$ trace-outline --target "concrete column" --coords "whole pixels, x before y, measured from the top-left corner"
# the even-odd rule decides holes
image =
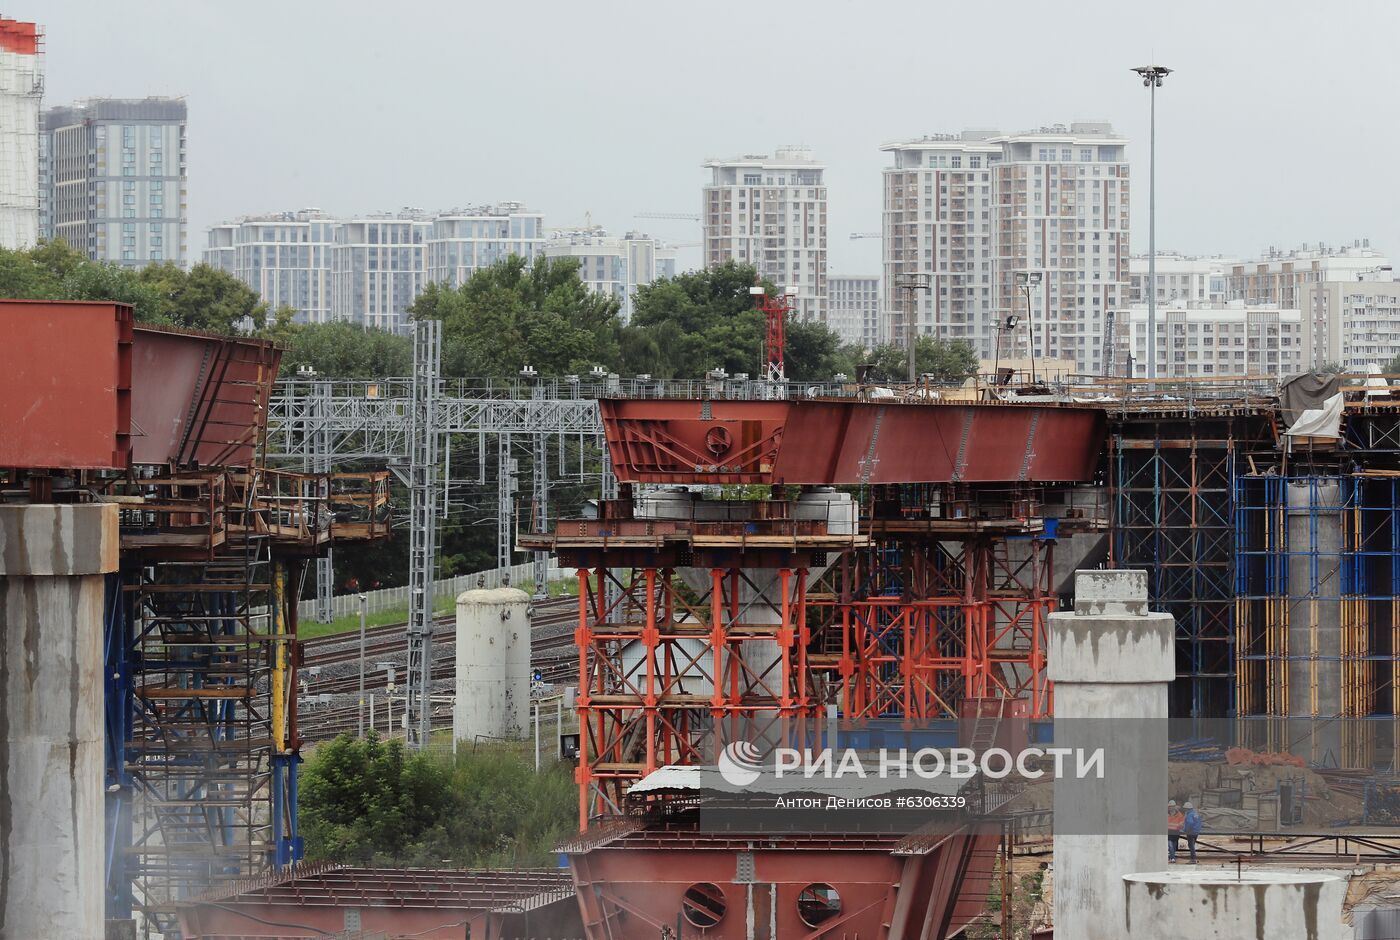
[[[1286,571],[1288,595],[1288,658],[1286,670],[1288,685],[1288,750],[1312,763],[1345,764],[1342,748],[1342,715],[1341,618],[1341,539],[1340,486],[1337,478],[1309,478],[1287,483],[1287,542]]]
[[[1077,571],[1074,610],[1049,616],[1048,676],[1054,683],[1055,747],[1103,752],[1103,777],[1074,777],[1075,757],[1065,761],[1066,773],[1054,782],[1055,933],[1078,940],[1121,940],[1124,902],[1123,875],[1162,867],[1166,851],[1168,681],[1174,678],[1174,617],[1147,611],[1147,572],[1139,570]]]
[[[0,698],[0,866],[0,938],[58,937],[95,938],[103,936],[103,694],[102,657],[104,574],[117,570],[119,543],[117,508],[113,505],[0,505]]]

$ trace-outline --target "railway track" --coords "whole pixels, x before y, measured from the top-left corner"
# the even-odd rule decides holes
[[[357,695],[359,688],[359,630],[312,638],[302,642],[300,732],[306,740],[323,740],[358,728],[360,719],[359,700],[343,698]],[[577,615],[577,599],[563,596],[532,607],[531,666],[545,683],[564,684],[577,680],[578,665],[573,630]],[[387,660],[396,664],[396,688],[400,689],[407,656],[406,622],[367,628],[364,656],[367,666],[364,677],[366,693],[381,695],[388,689],[389,672],[369,665]],[[431,679],[435,693],[450,692],[448,686],[455,675],[455,616],[434,618]],[[430,720],[434,730],[451,725],[451,705],[434,703]]]

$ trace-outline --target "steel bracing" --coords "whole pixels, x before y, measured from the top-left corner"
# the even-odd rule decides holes
[[[606,566],[579,569],[579,623],[576,635],[581,673],[577,704],[580,721],[579,768],[581,827],[594,816],[622,814],[625,788],[667,764],[713,764],[729,742],[749,742],[760,748],[799,745],[816,721],[819,704],[814,697],[806,658],[810,639],[806,614],[807,570],[784,567],[687,569],[688,579],[672,568],[641,567],[624,570]]]
[[[1252,444],[1247,417],[1199,417],[1145,414],[1132,416],[1116,426],[1109,440],[1110,556],[1115,567],[1140,567],[1148,570],[1150,597],[1176,620],[1177,680],[1172,689],[1172,714],[1197,718],[1223,718],[1234,709],[1234,666],[1233,591],[1235,514],[1234,485],[1240,451]]]

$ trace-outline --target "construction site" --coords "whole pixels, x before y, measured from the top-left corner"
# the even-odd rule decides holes
[[[4,631],[4,926],[8,936],[239,938],[970,938],[1181,936],[1391,937],[1400,890],[1400,778],[1394,771],[1400,665],[1400,402],[1383,378],[1315,376],[1290,384],[1250,377],[1178,382],[1091,378],[1032,384],[1006,374],[956,385],[790,384],[782,377],[781,302],[764,379],[664,382],[607,377],[480,385],[442,379],[439,322],[415,323],[414,375],[349,381],[280,376],[273,343],[141,326],[122,303],[0,301],[5,367],[0,370],[0,609]],[[401,680],[381,678],[384,732],[421,749],[448,730],[526,738],[548,695],[563,716],[547,757],[575,762],[578,834],[557,847],[558,868],[411,871],[305,863],[297,772],[311,741],[364,730],[365,660],[400,657]],[[330,553],[392,537],[409,556],[408,621],[353,642],[298,636],[307,613],[326,623],[338,610]],[[969,754],[979,771],[931,780],[780,779],[759,770],[775,755],[918,753]],[[440,519],[466,480],[497,493],[498,577],[438,582]],[[986,755],[1053,746],[1098,751],[1106,776],[1051,781],[1030,765],[994,774]],[[1203,829],[1168,867],[1168,799],[1199,809]],[[755,812],[786,804],[878,807],[895,798],[903,813]],[[503,587],[520,559],[537,596]],[[572,575],[577,593],[547,600],[544,585]],[[590,493],[566,505],[550,496],[563,480]],[[457,594],[454,616],[439,616],[434,598]]]

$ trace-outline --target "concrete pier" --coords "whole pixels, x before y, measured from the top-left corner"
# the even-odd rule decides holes
[[[1049,616],[1048,676],[1054,683],[1055,747],[1103,751],[1103,777],[1058,777],[1054,784],[1055,934],[1078,940],[1121,940],[1124,914],[1123,875],[1160,868],[1166,857],[1168,683],[1174,678],[1174,617],[1147,611],[1147,572],[1139,570],[1077,571],[1074,610]]]
[[[1339,765],[1346,760],[1342,748],[1342,684],[1341,645],[1342,629],[1341,596],[1343,589],[1340,567],[1342,551],[1340,483],[1334,478],[1308,478],[1287,484],[1287,604],[1288,750],[1312,763]]]
[[[20,505],[0,507],[0,710],[0,938],[60,937],[95,938],[103,937],[103,692],[102,659],[104,575],[118,569],[118,513],[115,505]]]
[[[1142,940],[1228,940],[1267,937],[1277,940],[1338,940],[1351,935],[1341,920],[1348,882],[1334,873],[1314,871],[1188,868],[1126,875],[1123,880],[1125,900],[1124,919],[1117,935]]]

